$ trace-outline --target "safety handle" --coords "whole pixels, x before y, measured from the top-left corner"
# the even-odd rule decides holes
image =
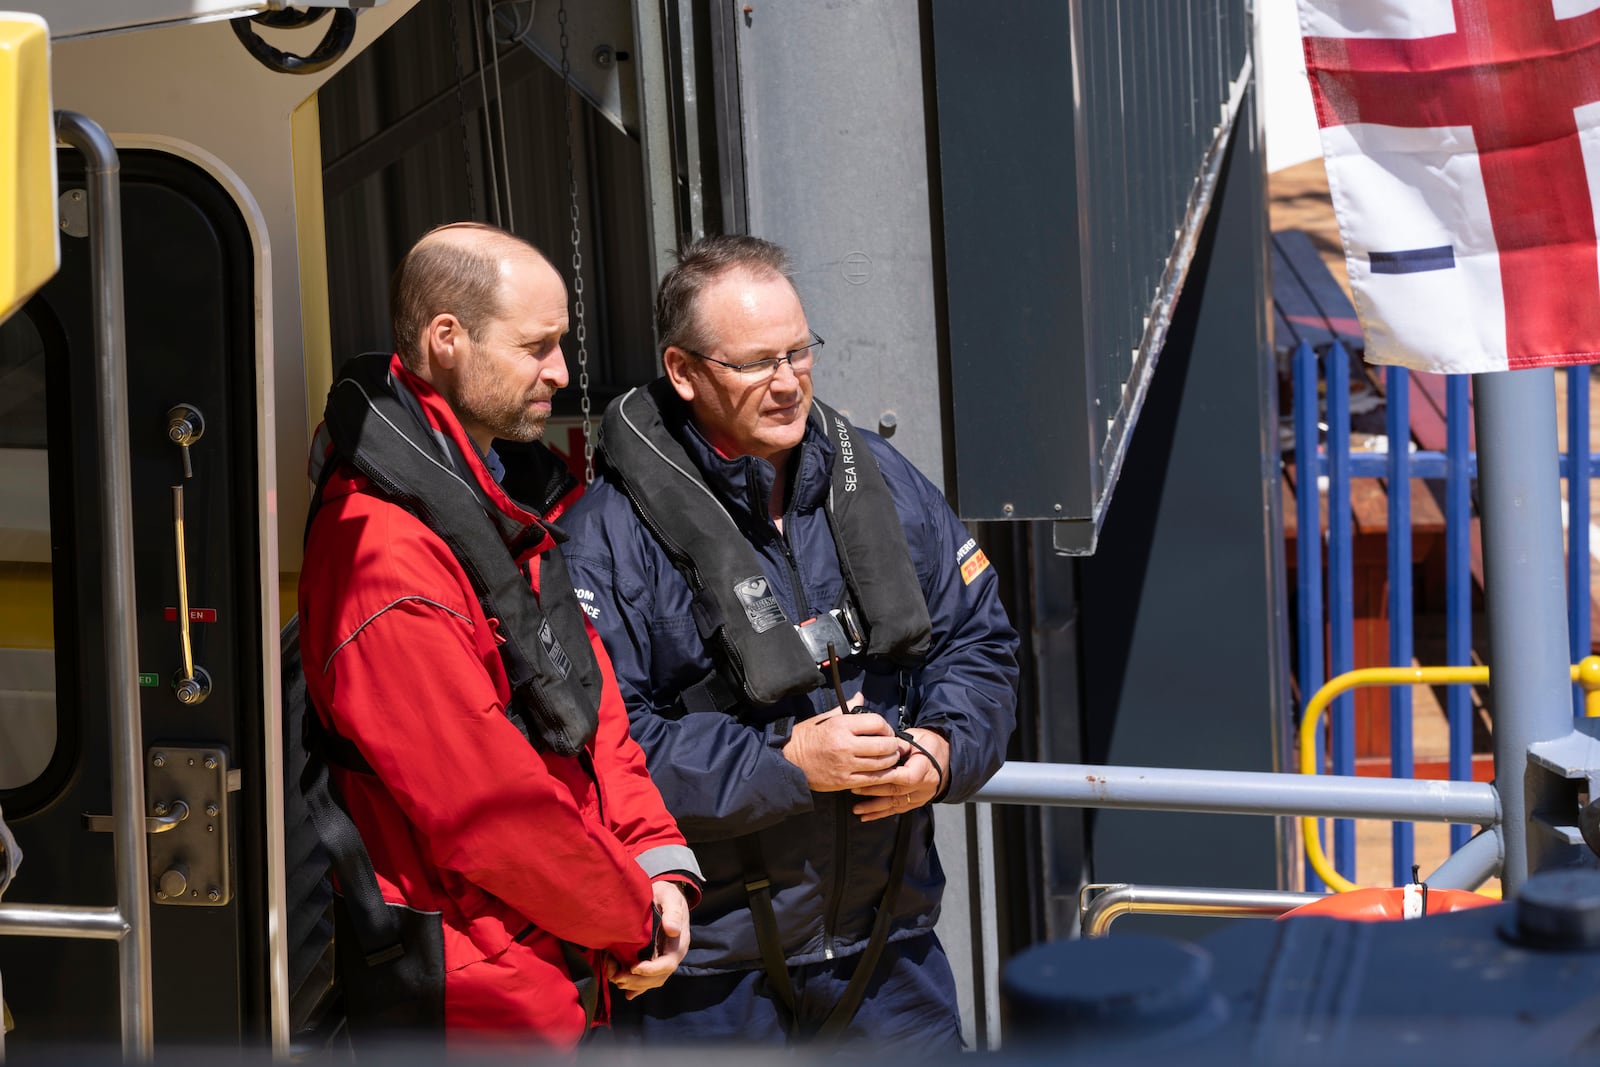
[[[184,491],[182,485],[172,486],[173,516],[175,538],[179,603],[177,613],[183,664],[173,682],[174,692],[180,702],[186,705],[197,705],[207,698],[211,690],[211,680],[203,668],[197,668],[193,661],[186,569],[184,504]]]

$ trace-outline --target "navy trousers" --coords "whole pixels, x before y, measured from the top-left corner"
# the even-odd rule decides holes
[[[859,960],[859,955],[789,968],[797,1002],[793,1015],[773,994],[768,977],[762,969],[699,977],[673,976],[662,986],[627,1002],[613,989],[613,1034],[619,1043],[648,1045],[729,1043],[779,1045],[791,1040],[803,1042],[816,1032],[844,991]],[[843,1044],[892,1047],[899,1056],[953,1051],[962,1048],[955,984],[948,960],[936,937],[931,934],[886,945],[858,1012],[841,1037]]]

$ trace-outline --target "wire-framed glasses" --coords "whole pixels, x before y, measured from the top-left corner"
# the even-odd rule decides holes
[[[787,361],[796,374],[808,372],[814,364],[818,350],[825,345],[825,341],[813,331],[810,343],[775,356],[743,363],[736,363],[714,358],[681,346],[682,351],[696,358],[725,367],[752,380],[762,380],[774,376],[781,365]]]

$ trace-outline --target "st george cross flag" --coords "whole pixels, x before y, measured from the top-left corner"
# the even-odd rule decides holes
[[[1600,0],[1299,0],[1304,52],[1354,296],[1366,333],[1368,361],[1449,374],[1600,362],[1600,257],[1596,237],[1600,200]]]

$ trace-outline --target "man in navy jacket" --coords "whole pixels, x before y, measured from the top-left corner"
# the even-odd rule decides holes
[[[966,801],[1000,766],[1014,722],[1017,637],[999,600],[995,572],[936,488],[880,436],[856,429],[813,400],[811,371],[824,343],[810,329],[781,248],[753,237],[711,237],[688,247],[662,283],[655,307],[665,378],[616,402],[607,413],[598,479],[568,515],[565,552],[580,602],[604,640],[651,775],[699,860],[706,882],[685,964],[661,992],[620,1007],[616,1027],[654,1041],[857,1039],[895,1043],[898,1052],[960,1047],[959,1019],[951,970],[933,931],[945,879],[933,847],[932,803]],[[810,661],[811,683],[763,704],[738,685],[751,651],[729,651],[726,622],[742,605],[756,632],[822,620],[833,648]],[[891,655],[873,655],[860,631],[884,632],[901,621],[862,616],[861,576],[840,561],[860,569],[885,540],[904,563],[898,591],[926,622]],[[705,526],[704,544],[737,545],[753,570],[726,612],[702,588],[713,563],[682,560],[683,537],[670,531],[686,510]],[[862,514],[869,496],[882,508],[869,551],[851,554],[834,508],[846,492]],[[629,471],[622,462],[621,437],[638,431],[638,445],[671,465]],[[663,474],[689,488],[667,501],[646,499]],[[874,459],[881,483],[857,472]]]

